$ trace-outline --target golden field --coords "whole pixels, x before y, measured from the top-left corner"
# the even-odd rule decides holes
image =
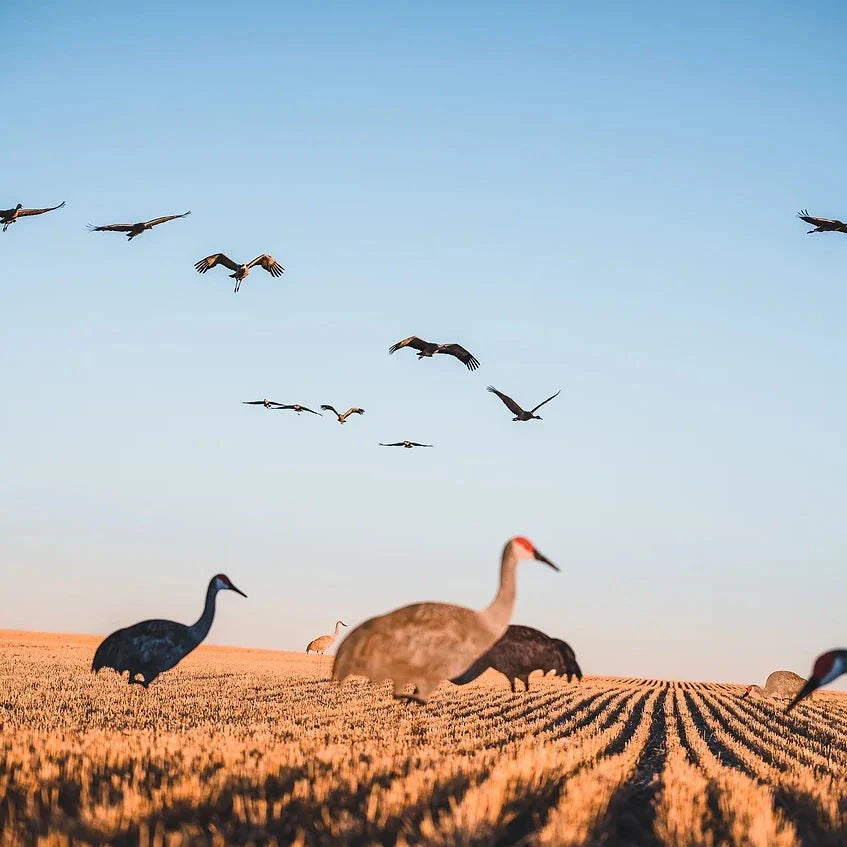
[[[444,683],[425,707],[392,701],[388,686],[352,681],[339,688],[328,681],[332,658],[271,651],[202,647],[145,691],[103,670],[96,678],[88,672],[97,637],[0,632],[0,844],[174,845],[236,843],[322,845],[584,845],[847,845],[847,697],[826,691],[788,716],[766,701],[741,699],[742,686],[596,677],[569,684],[553,677],[536,680],[530,694],[511,694],[504,678],[492,672],[463,689]]]

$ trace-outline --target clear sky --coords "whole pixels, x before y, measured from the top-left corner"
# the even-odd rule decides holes
[[[796,210],[845,218],[844,3],[644,3],[576,4],[149,2],[54,2],[0,6],[3,53],[0,207],[68,205],[0,233],[2,308],[0,312],[0,561],[4,570],[1,627],[104,633],[148,616],[195,620],[208,577],[222,570],[250,597],[222,596],[210,641],[298,650],[341,617],[351,624],[409,602],[432,598],[481,608],[494,594],[501,546],[513,533],[527,534],[563,571],[523,564],[514,619],[569,640],[587,673],[760,682],[775,667],[807,673],[818,652],[847,644],[845,479],[847,236],[807,234]],[[255,269],[237,296],[221,268],[200,277],[191,265],[216,250],[246,261],[267,250],[287,268],[281,280]],[[447,356],[418,362],[409,350],[388,357],[389,344],[411,334],[465,344],[483,363],[474,374]],[[364,406],[368,413],[347,423],[241,406],[265,395],[281,402]],[[119,235],[86,232],[85,226],[187,211],[193,214],[128,243]],[[540,422],[518,423],[485,387],[491,383],[529,407],[562,387]],[[434,450],[385,450],[379,440],[431,441]]]

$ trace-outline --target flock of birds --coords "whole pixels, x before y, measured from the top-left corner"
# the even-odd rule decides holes
[[[530,673],[536,670],[583,678],[573,650],[565,643],[530,627],[510,625],[515,599],[517,565],[524,560],[537,560],[559,571],[526,537],[518,536],[506,542],[501,559],[499,588],[491,604],[479,611],[444,603],[417,603],[369,619],[353,629],[341,643],[333,663],[332,678],[341,684],[349,676],[363,676],[374,682],[393,681],[395,697],[424,702],[440,683],[447,680],[462,686],[492,667],[507,676],[513,692],[519,680],[528,691]],[[92,664],[93,673],[105,667],[128,675],[128,683],[147,687],[162,673],[174,667],[206,638],[214,618],[217,594],[224,589],[246,596],[224,574],[215,575],[208,584],[203,611],[196,623],[188,625],[166,620],[147,620],[111,633],[97,648]],[[773,672],[763,688],[749,685],[744,696],[756,693],[766,696],[790,695],[787,711],[822,686],[847,672],[847,649],[835,649],[819,656],[807,681],[788,671]],[[223,253],[212,253],[194,264],[201,275],[218,266],[230,269],[236,294],[252,268],[258,266],[278,278],[285,270],[270,254],[261,254],[248,263],[239,264]],[[412,335],[390,346],[389,355],[407,347],[417,351],[418,360],[441,354],[453,356],[472,372],[480,367],[478,359],[459,343],[434,343]],[[122,233],[130,241],[157,226],[192,214],[188,211],[140,222],[90,226],[91,231]],[[326,403],[319,412],[300,404],[284,404],[266,399],[241,402],[271,410],[289,410],[319,415],[324,411],[333,413],[341,425],[352,415],[364,415],[364,408],[352,407],[342,414]],[[528,411],[507,395],[490,385],[487,390],[498,396],[517,421],[541,420],[536,411],[559,395],[561,389]],[[25,208],[20,204],[0,212],[3,233],[20,220],[63,208],[65,201],[54,207]],[[811,216],[803,209],[797,216],[813,228],[807,233],[847,232],[847,222]],[[334,643],[345,623],[338,619],[333,633],[311,640],[305,652],[325,653]],[[379,446],[411,448],[434,446],[404,439]]]

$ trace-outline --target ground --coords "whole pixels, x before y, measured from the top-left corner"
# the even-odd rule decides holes
[[[352,680],[341,688],[328,681],[332,657],[205,646],[145,690],[102,670],[96,678],[88,670],[98,638],[0,631],[0,844],[178,845],[247,843],[288,845],[680,845],[835,846],[847,841],[847,697],[826,691],[788,716],[767,701],[740,699],[741,685],[595,677],[571,684],[552,677],[537,681],[531,693],[511,694],[504,679],[491,671],[469,686],[442,685],[426,706],[394,702],[387,686]]]

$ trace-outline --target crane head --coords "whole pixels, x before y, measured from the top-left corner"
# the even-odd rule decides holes
[[[754,686],[752,685],[748,685],[745,690],[744,694],[740,696],[744,697],[748,697],[751,693],[752,690]]]
[[[543,562],[558,572],[561,569],[553,563],[537,550],[533,544],[525,537],[518,536],[513,538],[511,543],[514,551],[519,559],[535,558],[533,559]]]
[[[247,597],[247,595],[235,586],[227,576],[223,574],[217,574],[214,578],[215,587],[219,590],[230,590],[234,591],[242,596]]]
[[[794,699],[785,710],[790,711],[798,703],[818,688],[832,681],[847,671],[847,652],[840,650],[833,650],[819,656],[815,662],[812,674]]]
[[[348,625],[341,620],[338,620],[337,622],[337,626],[339,624],[344,627],[346,628],[347,626]]]

